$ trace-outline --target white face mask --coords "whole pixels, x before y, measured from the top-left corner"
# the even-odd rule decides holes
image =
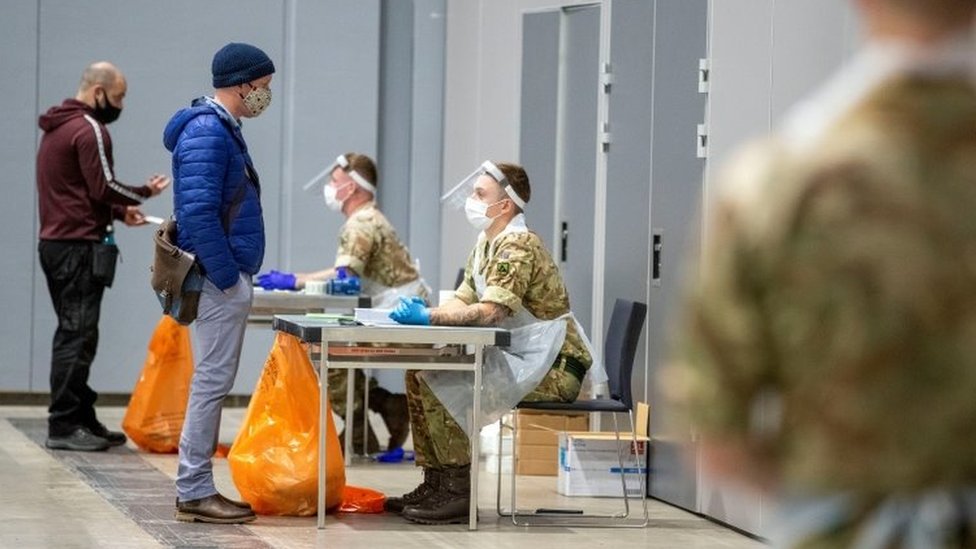
[[[256,117],[262,113],[270,105],[272,98],[272,93],[270,89],[265,87],[257,87],[250,90],[243,98],[243,103],[252,117]]]
[[[331,184],[326,184],[323,188],[323,193],[326,206],[333,211],[340,211],[345,200],[339,200],[337,196],[339,189]]]
[[[469,196],[465,203],[465,211],[468,222],[477,230],[484,230],[491,226],[494,218],[486,215],[487,209],[491,206],[500,202],[496,202],[492,204],[486,204]]]

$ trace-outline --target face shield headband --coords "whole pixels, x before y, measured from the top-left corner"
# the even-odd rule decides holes
[[[314,192],[320,194],[322,190],[315,187],[325,178],[325,184],[328,184],[328,179],[337,168],[342,168],[357,185],[373,194],[374,198],[377,194],[377,190],[375,186],[368,181],[354,169],[350,169],[350,164],[345,155],[341,155],[336,158],[334,163],[311,179],[302,187],[304,191]]]
[[[500,169],[492,161],[485,161],[472,173],[441,197],[441,202],[459,210],[464,210],[466,200],[473,194],[476,181],[483,175],[487,175],[491,177],[501,185],[508,196],[518,207],[524,211],[526,207],[526,203],[513,189]]]

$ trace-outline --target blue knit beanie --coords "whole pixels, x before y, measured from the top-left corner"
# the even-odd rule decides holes
[[[212,64],[213,88],[231,87],[253,81],[275,72],[274,64],[264,51],[250,44],[238,43],[229,43],[218,51],[214,56]]]

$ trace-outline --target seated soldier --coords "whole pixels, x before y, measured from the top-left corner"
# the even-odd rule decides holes
[[[463,281],[452,300],[437,308],[428,308],[419,300],[403,300],[390,317],[403,324],[498,326],[511,329],[541,320],[551,320],[570,313],[569,297],[558,268],[540,237],[527,229],[523,210],[530,197],[529,178],[522,167],[512,164],[486,162],[472,177],[473,185],[465,205],[468,220],[474,227],[483,231],[468,258]],[[408,520],[428,524],[445,524],[467,521],[471,494],[469,480],[471,461],[469,438],[416,371],[407,371],[407,394],[418,466],[423,467],[424,481],[415,490],[399,498],[388,498],[387,511],[400,512]],[[573,322],[569,318],[565,339],[549,343],[560,347],[559,353],[540,384],[522,400],[531,401],[571,402],[575,400],[592,360]],[[511,353],[518,354],[518,349],[508,348]]]
[[[331,211],[341,211],[347,219],[340,229],[337,256],[333,267],[312,273],[293,273],[274,271],[258,276],[258,284],[265,289],[301,290],[309,280],[328,280],[335,277],[340,266],[361,279],[363,292],[373,298],[373,308],[391,308],[400,296],[416,296],[427,298],[429,291],[406,247],[400,240],[394,228],[375,204],[377,171],[373,160],[364,154],[348,153],[338,157],[331,170],[325,172],[329,178],[323,189],[325,203]],[[409,423],[405,395],[393,393],[377,385],[375,379],[369,378],[369,409],[381,415],[390,432],[387,451],[401,446],[409,434]],[[380,449],[372,428],[368,429],[368,447],[363,448],[363,422],[354,420],[362,414],[365,375],[356,369],[356,387],[353,413],[348,418],[354,423],[353,442],[356,453],[374,453]],[[347,370],[329,370],[330,401],[334,412],[345,418]]]

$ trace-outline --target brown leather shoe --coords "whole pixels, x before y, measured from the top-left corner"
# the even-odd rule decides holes
[[[226,524],[246,523],[255,520],[256,516],[252,510],[235,505],[219,494],[216,494],[205,498],[177,503],[175,516],[178,521],[187,522],[200,522]]]
[[[246,501],[241,501],[233,500],[222,495],[218,493],[217,496],[221,498],[224,502],[243,509],[251,510],[252,506]]]

